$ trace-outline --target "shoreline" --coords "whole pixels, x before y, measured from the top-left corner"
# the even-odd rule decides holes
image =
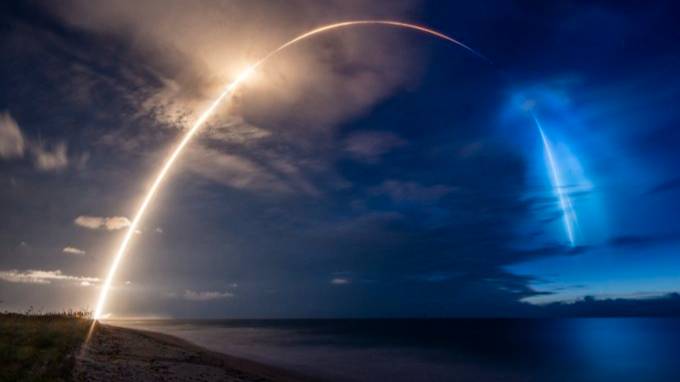
[[[277,367],[213,351],[179,338],[167,334],[145,330],[127,328],[96,322],[90,340],[77,351],[73,379],[77,381],[210,381],[217,380],[239,382],[290,382],[297,381],[306,382],[321,381],[321,379],[303,375]]]

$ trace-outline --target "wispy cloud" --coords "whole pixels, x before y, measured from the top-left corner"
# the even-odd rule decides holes
[[[240,116],[234,116],[227,118],[227,122],[219,125],[213,126],[205,132],[204,136],[210,139],[226,143],[243,144],[258,140],[270,136],[270,132],[256,126],[249,124]]]
[[[5,112],[0,113],[0,157],[5,158],[13,158],[22,157],[24,153],[25,145],[23,136],[16,122],[9,113]]]
[[[54,281],[72,281],[84,286],[87,286],[99,282],[99,278],[93,277],[66,275],[60,270],[31,270],[21,271],[14,269],[12,270],[0,271],[0,280],[16,283],[39,284],[50,284]]]
[[[365,131],[355,133],[349,136],[345,141],[345,151],[354,159],[366,162],[377,162],[381,157],[394,149],[405,145],[407,142],[392,132],[388,132]]]
[[[248,189],[278,191],[287,191],[288,187],[284,182],[271,172],[254,162],[244,157],[222,152],[218,150],[207,148],[197,149],[190,149],[190,157],[187,163],[189,167],[192,171],[205,177],[213,181],[238,189]]]
[[[131,224],[130,220],[126,217],[119,216],[109,217],[100,217],[92,216],[82,215],[77,217],[74,221],[75,224],[82,227],[95,230],[105,230],[112,231],[122,229],[129,226]]]
[[[33,163],[35,168],[41,171],[58,171],[67,167],[69,163],[67,146],[64,142],[60,142],[53,145],[49,145],[42,141],[35,142],[25,137],[15,119],[8,112],[0,113],[0,158],[11,159],[23,158],[27,151],[32,155]]]
[[[67,246],[63,248],[62,252],[67,254],[74,255],[85,255],[86,253],[87,252],[83,250],[75,247],[69,246]]]
[[[440,185],[425,186],[415,182],[406,182],[395,180],[387,180],[377,187],[373,188],[373,192],[379,194],[385,194],[395,201],[401,201],[424,202],[435,201],[455,191],[455,187]]]
[[[330,280],[331,284],[336,285],[345,285],[351,283],[351,280],[347,278],[343,277],[336,277]]]
[[[51,150],[45,145],[41,143],[35,143],[30,146],[30,150],[33,155],[35,167],[39,170],[44,171],[56,171],[61,170],[67,167],[69,163],[69,159],[67,153],[67,147],[65,143],[61,142],[55,144]]]
[[[183,297],[184,299],[192,301],[207,301],[221,299],[225,299],[230,298],[234,296],[234,294],[228,291],[221,292],[213,291],[199,291],[185,290]]]

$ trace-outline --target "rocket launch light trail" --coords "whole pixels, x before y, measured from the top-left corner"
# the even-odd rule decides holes
[[[564,225],[570,245],[575,247],[574,227],[576,223],[576,217],[571,200],[568,194],[565,192],[560,171],[554,157],[551,145],[543,129],[541,124],[536,115],[532,113],[533,119],[540,134],[548,164],[551,182],[553,189],[558,198]]]
[[[320,27],[300,35],[280,46],[246,69],[234,80],[229,84],[200,116],[182,138],[164,163],[147,192],[118,248],[101,289],[94,314],[95,321],[101,318],[112,282],[131,241],[141,222],[147,210],[167,175],[184,150],[205,123],[212,115],[220,104],[229,96],[233,94],[244,81],[253,74],[255,70],[281,51],[294,44],[317,34],[336,29],[362,25],[378,25],[409,29],[432,35],[460,46],[485,61],[490,62],[487,58],[461,42],[444,34],[429,28],[415,24],[389,20],[356,20],[336,23]]]

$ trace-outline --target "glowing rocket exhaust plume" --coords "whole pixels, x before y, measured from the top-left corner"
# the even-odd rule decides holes
[[[137,230],[142,219],[151,202],[158,191],[163,181],[185,148],[220,104],[238,88],[255,70],[284,49],[300,41],[320,33],[341,28],[363,25],[380,25],[413,30],[432,35],[458,45],[478,57],[490,62],[487,58],[466,45],[451,37],[439,32],[420,25],[388,20],[356,20],[336,23],[320,27],[298,36],[275,49],[240,74],[234,81],[229,84],[200,116],[182,138],[165,162],[150,187],[119,246],[102,287],[94,314],[95,320],[101,318],[103,311],[112,282],[134,234]]]
[[[560,208],[562,211],[563,224],[570,244],[573,248],[575,244],[574,229],[577,223],[576,216],[570,197],[565,191],[560,172],[553,153],[551,145],[544,131],[540,122],[534,113],[532,113],[533,119],[540,134],[549,168],[552,187],[559,201]]]

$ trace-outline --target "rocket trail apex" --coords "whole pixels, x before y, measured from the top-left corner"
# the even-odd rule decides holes
[[[181,139],[175,148],[165,161],[146,194],[117,250],[101,289],[94,314],[94,320],[101,319],[111,285],[113,280],[135,232],[136,232],[147,210],[167,175],[186,147],[217,108],[226,98],[237,90],[240,84],[247,80],[254,71],[276,55],[290,46],[315,35],[332,30],[363,25],[379,25],[412,30],[431,35],[455,44],[487,62],[491,62],[490,60],[465,44],[445,34],[421,25],[391,20],[355,20],[335,23],[319,27],[296,37],[281,45],[247,68],[234,80],[229,84],[225,88],[203,113],[199,117]]]

